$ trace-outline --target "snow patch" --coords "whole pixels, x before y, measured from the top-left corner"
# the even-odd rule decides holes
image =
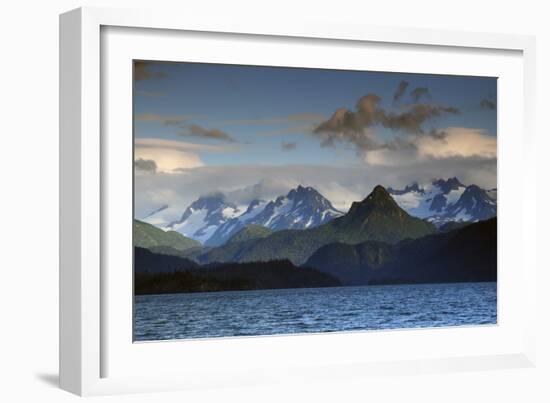
[[[465,191],[465,187],[459,187],[459,189],[454,189],[449,192],[447,196],[447,204],[450,205],[455,204]]]
[[[235,217],[239,215],[240,211],[238,208],[232,207],[224,207],[222,211],[222,216],[226,219],[230,219]]]
[[[174,223],[170,229],[177,231],[181,233],[186,236],[194,238],[194,234],[199,230],[206,225],[205,219],[208,213],[208,211],[204,209],[200,210],[196,210],[190,209],[193,213],[187,219],[180,223]]]

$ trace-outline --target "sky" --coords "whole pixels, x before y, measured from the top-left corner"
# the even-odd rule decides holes
[[[135,214],[137,219],[160,207],[169,206],[165,213],[179,216],[192,201],[203,195],[221,191],[237,205],[245,205],[255,198],[271,199],[300,184],[315,187],[337,207],[345,211],[353,201],[363,199],[376,184],[398,188],[412,182],[426,183],[435,178],[456,176],[466,185],[474,183],[487,188],[496,187],[497,78],[235,65],[134,61],[134,124]]]

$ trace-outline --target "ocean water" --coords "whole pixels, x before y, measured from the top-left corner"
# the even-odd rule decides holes
[[[497,319],[497,300],[496,283],[462,283],[458,284],[437,284],[370,286],[222,292],[136,296],[134,306],[134,340],[139,341],[284,334],[385,329],[393,329],[469,325],[495,324]]]

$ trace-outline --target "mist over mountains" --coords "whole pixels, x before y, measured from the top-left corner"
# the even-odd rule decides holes
[[[286,193],[271,200],[255,199],[246,205],[239,206],[222,193],[214,193],[200,197],[188,206],[178,219],[168,222],[162,221],[161,214],[171,206],[163,205],[146,215],[141,220],[155,225],[162,229],[176,231],[207,246],[221,246],[240,230],[249,225],[261,225],[273,231],[314,228],[346,213],[335,208],[331,201],[313,187],[299,185]],[[401,189],[387,188],[388,192],[399,206],[412,216],[429,221],[438,227],[455,222],[475,222],[496,216],[497,207],[496,189],[483,189],[475,184],[465,185],[455,177],[447,179],[437,179],[425,184],[414,182]]]

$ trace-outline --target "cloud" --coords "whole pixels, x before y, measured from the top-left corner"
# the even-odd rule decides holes
[[[347,143],[353,145],[358,151],[370,149],[368,150],[383,148],[384,144],[378,140],[374,130],[370,129],[364,129],[359,131],[324,133],[322,134],[321,145],[323,147],[332,147],[336,145],[336,143]]]
[[[292,122],[296,122],[315,121],[319,121],[325,118],[323,115],[314,113],[299,113],[301,114],[296,114],[288,115],[286,118],[287,121]]]
[[[355,112],[349,110],[345,108],[338,108],[329,119],[321,123],[314,129],[314,133],[352,134],[361,131],[362,129],[370,127],[385,120],[385,111],[378,106],[380,102],[381,98],[374,94],[369,94],[360,98],[357,103]]]
[[[295,142],[283,142],[285,141],[281,142],[281,147],[283,151],[291,151],[296,149],[297,147],[297,143]]]
[[[187,206],[202,195],[214,192],[223,192],[229,200],[241,206],[246,205],[255,199],[272,200],[278,196],[287,194],[290,189],[300,184],[313,186],[324,195],[329,195],[337,208],[347,208],[354,201],[364,198],[380,178],[373,177],[366,182],[364,167],[341,168],[322,165],[288,165],[278,166],[248,165],[232,166],[204,166],[188,170],[184,173],[167,175],[163,173],[136,176],[136,216],[141,217],[158,207],[167,204],[174,208],[178,212],[174,216],[180,216]]]
[[[231,120],[224,122],[224,124],[231,125],[265,125],[283,123],[313,122],[318,122],[326,118],[323,115],[314,113],[299,113],[285,116],[251,119]]]
[[[208,145],[198,144],[172,140],[149,138],[137,138],[134,142],[134,154],[136,170],[137,174],[146,174],[156,173],[173,174],[183,172],[189,169],[204,166],[204,164],[198,153],[201,152],[231,152],[232,148],[225,146]],[[154,164],[154,172],[151,168]],[[143,169],[148,167],[150,169]]]
[[[459,157],[465,158],[474,157],[489,159],[495,159],[497,156],[497,140],[495,136],[487,135],[482,129],[474,129],[453,127],[445,129],[446,136],[442,139],[439,139],[429,136],[420,137],[416,142],[418,153],[421,158],[428,157],[439,159]]]
[[[351,143],[360,150],[384,148],[379,142],[375,141],[373,127],[379,126],[407,133],[424,133],[423,126],[426,122],[447,114],[456,114],[460,112],[457,108],[426,104],[415,104],[406,106],[404,111],[398,112],[388,112],[380,106],[381,98],[374,94],[369,94],[358,99],[355,112],[344,108],[337,109],[329,119],[321,123],[313,130],[313,134],[320,138],[322,146],[333,146],[338,142]]]
[[[147,160],[140,158],[139,158],[134,161],[134,166],[136,170],[141,171],[145,173],[156,173],[157,169],[157,165],[155,161],[153,160]]]
[[[201,151],[206,152],[229,152],[234,151],[234,147],[227,145],[212,145],[191,143],[182,141],[153,138],[136,138],[134,142],[135,146],[143,148],[168,148],[181,151],[192,151],[197,152]]]
[[[227,133],[219,129],[208,129],[196,124],[188,124],[187,121],[191,119],[193,116],[183,115],[164,115],[152,113],[143,113],[135,116],[135,121],[148,122],[156,122],[166,126],[173,126],[179,129],[178,135],[183,136],[191,136],[207,138],[226,141],[229,142],[235,142],[236,140]]]
[[[157,208],[167,204],[172,208],[167,210],[166,214],[174,214],[170,218],[179,217],[188,206],[201,195],[216,192],[223,192],[230,201],[242,206],[255,199],[271,200],[280,195],[299,184],[313,186],[333,203],[335,207],[341,210],[347,210],[353,201],[362,200],[378,184],[400,188],[414,181],[424,183],[436,177],[447,177],[457,176],[465,185],[474,183],[486,188],[496,187],[496,161],[492,159],[474,157],[466,158],[456,157],[445,159],[427,157],[421,160],[397,161],[393,164],[368,165],[357,163],[338,167],[326,165],[300,165],[302,164],[276,166],[254,165],[226,166],[206,166],[189,169],[179,174],[158,173],[154,175],[136,175],[136,217],[142,217]],[[396,158],[407,153],[402,150],[386,157]]]
[[[272,200],[278,197],[278,196],[287,194],[290,190],[300,184],[298,180],[290,177],[286,178],[271,178],[268,173],[265,177],[259,177],[256,183],[246,185],[226,192],[227,199],[238,205],[247,205],[254,200]]]
[[[136,147],[134,153],[136,161],[143,160],[153,161],[155,164],[157,173],[175,173],[181,170],[199,167],[204,165],[202,161],[198,155],[190,152],[167,148]]]
[[[306,124],[294,125],[283,128],[270,130],[266,130],[258,131],[257,134],[262,135],[275,136],[279,135],[296,134],[311,134],[315,128],[315,124],[308,123],[310,124]]]
[[[409,85],[410,84],[406,81],[404,80],[399,83],[398,88],[395,93],[394,92],[393,99],[394,103],[399,101],[402,98],[406,91]]]
[[[365,150],[363,154],[365,162],[370,165],[412,167],[421,166],[428,161],[434,161],[462,160],[466,165],[469,159],[496,161],[497,153],[497,141],[496,137],[489,135],[480,129],[450,127],[443,130],[432,130],[429,135],[412,135],[397,142],[386,143],[375,149]]]
[[[229,120],[222,123],[225,125],[250,125],[257,126],[280,125],[289,125],[285,127],[280,127],[273,129],[259,131],[257,134],[262,135],[279,135],[296,134],[311,133],[319,122],[320,122],[327,118],[323,115],[314,113],[299,113],[285,116],[251,119]]]
[[[458,108],[454,107],[448,107],[426,104],[415,104],[408,110],[401,113],[390,113],[385,115],[381,123],[384,127],[396,130],[401,130],[409,132],[423,133],[422,125],[428,121],[439,117],[445,114],[459,114],[460,112]]]
[[[449,134],[444,130],[432,128],[428,134],[428,135],[434,139],[443,140]]]
[[[430,97],[430,93],[428,88],[424,87],[418,87],[413,90],[412,90],[410,94],[412,99],[413,99],[413,102],[417,103],[422,97],[426,97],[428,98]]]
[[[184,122],[191,118],[191,116],[183,115],[164,115],[152,113],[144,113],[135,115],[135,120],[142,122],[154,122],[162,124],[168,126],[173,126],[182,127]]]
[[[192,136],[213,139],[220,140],[228,142],[237,142],[234,138],[227,133],[219,129],[207,129],[197,124],[193,124],[187,127],[178,134],[181,136]]]
[[[167,126],[172,126],[179,129],[178,135],[183,136],[191,136],[207,138],[231,142],[237,141],[227,133],[219,129],[207,129],[197,124],[190,124],[186,122],[194,117],[187,115],[164,115],[152,113],[144,113],[142,114],[135,115],[135,120],[139,122],[155,122]]]
[[[488,99],[482,99],[480,102],[480,108],[484,110],[495,110],[496,108],[496,103]]]
[[[144,61],[134,61],[134,80],[139,81],[147,80],[155,78],[166,78],[167,76],[166,72],[158,71],[152,72],[150,69],[151,63]]]

